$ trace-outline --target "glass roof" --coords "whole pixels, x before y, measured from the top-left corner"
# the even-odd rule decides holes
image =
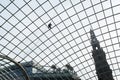
[[[120,80],[120,9],[120,0],[1,0],[0,3],[0,54],[4,54],[17,61],[18,62],[23,62],[34,61],[44,66],[50,66],[54,64],[62,68],[64,65],[68,64],[72,65],[74,69],[82,80],[97,80],[97,77],[91,51],[92,49],[90,42],[90,34],[89,32],[91,28],[93,29],[99,41],[101,46],[105,52],[106,53],[106,57],[111,69],[112,69],[113,73],[114,80]]]

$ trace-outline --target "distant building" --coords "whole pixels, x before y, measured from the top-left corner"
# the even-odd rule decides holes
[[[105,53],[101,47],[100,46],[99,42],[96,37],[93,31],[94,30],[90,30],[91,40],[91,44],[93,49],[92,53],[94,53],[92,55],[94,59],[96,72],[98,77],[98,80],[114,80],[112,75],[112,71],[109,66],[107,62]]]
[[[51,71],[47,70],[41,66],[39,65],[37,65],[32,61],[29,62],[21,63],[22,67],[23,66],[27,73],[30,78],[30,80],[81,80],[76,76],[78,75],[74,72],[70,71],[66,69],[60,70],[60,68],[57,69],[57,67],[55,71],[53,70],[49,70]],[[9,68],[3,68],[6,69],[7,72],[13,76],[14,76],[14,80],[24,80],[23,77],[24,76],[21,72],[21,71],[17,66],[13,65],[11,66],[7,67]]]

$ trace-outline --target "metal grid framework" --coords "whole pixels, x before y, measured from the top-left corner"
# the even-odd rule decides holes
[[[5,55],[0,55],[0,79],[3,80],[30,80],[28,75],[26,71],[23,66],[19,64],[15,61],[9,57]],[[14,70],[13,70],[15,67],[20,70],[17,70],[18,73],[22,75],[18,75],[17,72],[16,74]],[[11,67],[11,68],[10,69],[10,67]],[[23,77],[23,75],[24,75],[24,76]],[[12,68],[13,68],[13,69],[12,69]]]
[[[43,66],[47,66],[56,65],[62,68],[68,63],[73,66],[74,69],[82,80],[97,80],[97,78],[94,63],[94,59],[93,61],[91,50],[92,50],[90,42],[90,36],[89,32],[91,27],[93,29],[99,41],[101,46],[106,53],[106,57],[109,64],[113,72],[114,80],[120,80],[120,44],[119,46],[120,40],[120,0],[1,0],[0,3],[0,54],[3,54],[7,55],[14,60],[15,60],[22,63],[23,62],[27,62],[32,60]],[[48,29],[48,24],[50,23],[52,24],[51,29]]]

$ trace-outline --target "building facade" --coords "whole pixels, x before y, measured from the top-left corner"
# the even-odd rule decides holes
[[[78,78],[77,74],[73,71],[70,70],[66,68],[67,69],[53,68],[53,70],[51,66],[50,68],[52,69],[47,70],[39,65],[37,65],[32,61],[28,62],[22,63],[21,64],[24,68],[28,75],[30,79],[31,80],[80,80],[82,79]],[[11,65],[13,66],[8,66],[10,67],[3,69],[6,70],[7,73],[10,73],[8,74],[4,73],[7,75],[11,74],[10,75],[15,79],[12,80],[25,80],[24,77],[24,75],[20,72],[22,72],[21,69],[18,69],[20,68],[15,65]]]

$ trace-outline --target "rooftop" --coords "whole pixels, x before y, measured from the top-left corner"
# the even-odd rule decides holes
[[[114,80],[120,80],[120,9],[120,1],[118,0],[1,0],[0,3],[0,54],[8,55],[11,58],[16,61],[21,63],[30,61],[34,61],[38,64],[44,66],[50,66],[54,64],[55,65],[61,67],[59,68],[64,68],[64,65],[68,64],[72,65],[75,71],[82,80],[97,80],[97,77],[94,64],[94,61],[92,57],[92,51],[91,53],[92,48],[90,42],[90,29],[93,29],[96,35],[96,36],[100,43],[101,48],[102,47],[106,54],[106,58],[111,69],[112,69],[113,73]],[[0,68],[2,67],[6,67],[7,65],[11,65],[9,62],[0,58],[0,64],[2,65]]]

